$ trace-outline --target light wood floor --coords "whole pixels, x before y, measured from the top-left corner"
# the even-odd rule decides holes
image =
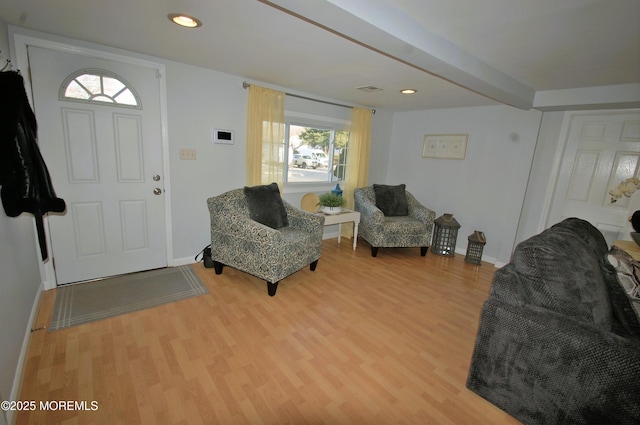
[[[264,281],[227,267],[221,276],[199,264],[193,266],[211,293],[170,304],[54,332],[39,330],[32,333],[20,400],[49,401],[67,400],[97,402],[97,411],[33,411],[17,413],[17,424],[111,425],[120,424],[346,424],[514,424],[518,422],[464,387],[483,302],[487,297],[495,268],[486,262],[481,266],[466,264],[463,257],[419,256],[419,249],[383,249],[372,259],[369,246],[361,240],[355,253],[348,239],[339,244],[335,239],[324,241],[322,256],[315,272],[305,269],[281,281],[276,297],[268,297]],[[36,326],[48,326],[56,290],[44,293]]]

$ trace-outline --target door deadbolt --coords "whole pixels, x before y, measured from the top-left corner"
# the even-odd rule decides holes
[[[161,177],[160,176],[156,174],[156,175],[153,176],[153,180],[155,181],[159,181]]]

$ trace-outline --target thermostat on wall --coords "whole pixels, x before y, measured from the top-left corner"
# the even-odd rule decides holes
[[[213,142],[217,144],[234,144],[233,130],[215,129],[213,131]]]

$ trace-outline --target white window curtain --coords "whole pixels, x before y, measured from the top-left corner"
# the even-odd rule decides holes
[[[285,133],[284,114],[284,103],[285,93],[278,91],[258,86],[252,84],[249,88],[248,111],[247,116],[246,185],[252,186],[277,182],[282,193],[284,179],[284,137]]]

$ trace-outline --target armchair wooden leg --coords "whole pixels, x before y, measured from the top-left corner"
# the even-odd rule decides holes
[[[271,283],[267,281],[267,287],[269,296],[274,296],[276,293],[279,282]]]
[[[371,249],[371,253],[372,257],[376,257],[378,252],[378,247],[373,247],[372,245]]]
[[[316,268],[318,263],[318,260],[316,260],[311,263],[310,264],[310,269],[311,271],[315,271]]]
[[[420,250],[420,255],[424,257],[425,256],[426,256],[428,249],[428,247],[421,247]]]
[[[215,272],[215,274],[219,275],[222,273],[223,267],[224,266],[222,263],[215,261],[213,261],[214,268]]]

